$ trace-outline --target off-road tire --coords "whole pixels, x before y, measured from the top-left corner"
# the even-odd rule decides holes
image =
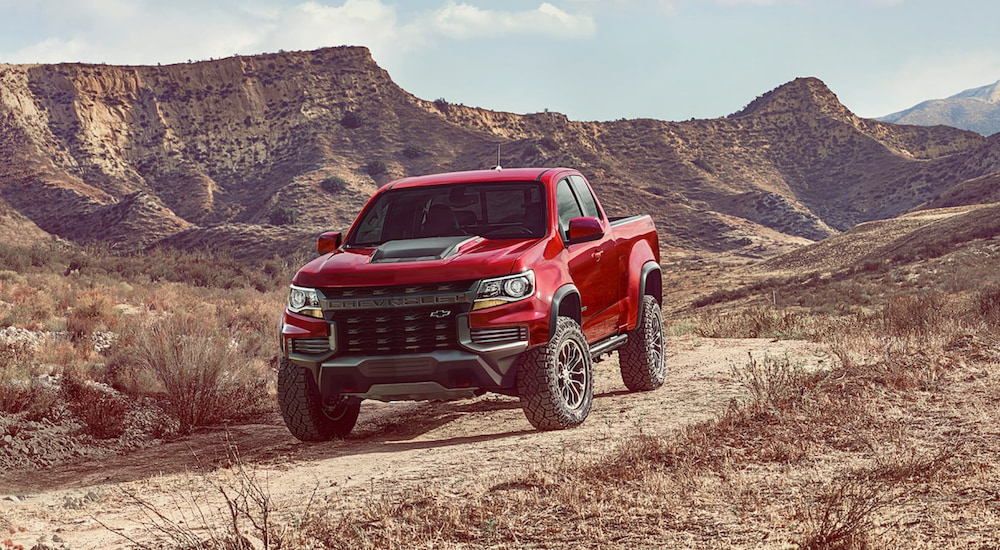
[[[360,409],[360,399],[344,397],[332,404],[325,405],[312,375],[308,370],[282,358],[279,369],[277,389],[279,406],[284,422],[294,437],[302,441],[323,441],[346,436],[354,428]]]
[[[664,335],[662,313],[658,303],[653,296],[645,295],[643,299],[637,327],[628,333],[628,340],[619,350],[619,361],[623,382],[630,391],[649,391],[657,389],[664,383],[666,370],[664,351]]]
[[[517,379],[520,402],[527,419],[536,429],[543,430],[565,429],[577,426],[585,420],[591,410],[593,398],[593,367],[588,345],[581,329],[575,320],[565,317],[558,317],[554,334],[548,343],[531,350],[523,356],[519,365]]]

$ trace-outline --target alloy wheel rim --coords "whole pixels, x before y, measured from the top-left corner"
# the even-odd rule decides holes
[[[565,404],[570,409],[578,409],[584,404],[587,387],[589,383],[587,370],[582,350],[575,340],[567,340],[560,348],[558,356],[558,384],[560,393]]]
[[[324,399],[322,406],[322,412],[328,419],[336,421],[342,419],[346,414],[348,410],[349,398],[345,397],[341,397],[337,399]]]

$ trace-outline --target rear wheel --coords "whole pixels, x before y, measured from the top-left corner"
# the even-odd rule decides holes
[[[619,350],[619,360],[622,378],[627,388],[632,391],[648,391],[657,389],[664,383],[666,371],[664,353],[664,340],[662,312],[654,296],[645,295],[643,299],[637,328],[628,332],[628,341]]]
[[[546,345],[533,349],[524,355],[518,370],[518,391],[522,408],[529,422],[537,429],[551,430],[575,427],[583,422],[591,410],[593,398],[593,368],[588,346],[582,331],[576,321],[566,317],[558,317],[554,335]]]
[[[354,428],[360,409],[360,399],[349,397],[322,397],[312,376],[308,370],[282,358],[278,374],[278,394],[279,406],[284,422],[294,437],[303,441],[323,441],[346,436]]]

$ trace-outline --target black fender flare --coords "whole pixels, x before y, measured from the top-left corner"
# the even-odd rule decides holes
[[[661,307],[663,302],[662,293],[662,275],[661,266],[656,262],[651,260],[645,263],[642,267],[640,275],[638,291],[638,301],[641,309],[642,297],[647,294],[653,296]],[[652,284],[652,289],[648,286]]]
[[[564,301],[570,309],[568,316],[572,318],[582,326],[582,303],[580,293],[575,285],[569,283],[562,286],[554,293],[550,307],[548,337],[550,341],[553,336],[555,331],[557,319],[562,308]]]

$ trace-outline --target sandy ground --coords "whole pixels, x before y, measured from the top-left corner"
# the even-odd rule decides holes
[[[389,403],[365,402],[357,427],[347,440],[305,444],[292,438],[277,416],[269,423],[210,430],[127,455],[70,464],[55,469],[6,476],[0,484],[0,526],[11,534],[1,536],[28,549],[40,541],[55,547],[86,548],[127,547],[128,540],[113,531],[119,530],[135,540],[148,540],[156,534],[153,521],[140,502],[151,504],[175,525],[189,526],[195,532],[205,532],[204,523],[221,525],[223,513],[219,487],[233,487],[233,459],[237,454],[244,467],[268,491],[274,508],[284,514],[301,514],[311,502],[356,503],[428,484],[444,488],[478,482],[541,463],[599,455],[637,433],[665,434],[685,425],[712,417],[741,391],[730,375],[732,366],[745,366],[750,352],[756,357],[787,355],[809,367],[831,360],[821,346],[799,341],[708,339],[686,337],[669,341],[668,376],[665,385],[655,392],[629,394],[620,380],[616,355],[596,364],[596,398],[588,420],[576,429],[552,432],[535,432],[525,418],[516,398],[492,395],[454,402]]]

